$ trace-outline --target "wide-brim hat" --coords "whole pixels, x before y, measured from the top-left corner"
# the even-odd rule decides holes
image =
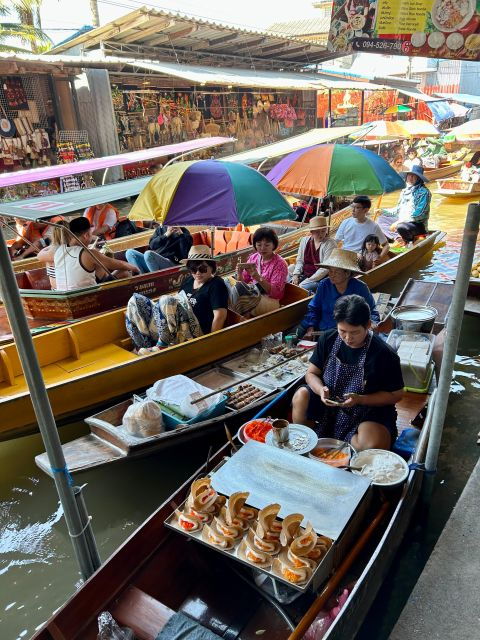
[[[323,216],[315,216],[310,219],[308,226],[309,230],[322,229],[329,229],[329,227],[327,219]]]
[[[206,261],[215,262],[218,257],[212,256],[211,248],[206,245],[193,245],[190,249],[187,258],[180,260],[180,264],[186,264],[190,261]]]
[[[357,253],[354,251],[337,248],[333,250],[325,261],[316,265],[317,266],[325,268],[336,268],[350,271],[361,274],[364,273],[359,267]]]
[[[422,180],[422,182],[429,182],[428,178],[424,175],[423,170],[423,168],[419,165],[414,165],[412,168],[407,171],[402,172],[402,176],[405,180],[408,173],[409,175],[409,173],[413,174]]]

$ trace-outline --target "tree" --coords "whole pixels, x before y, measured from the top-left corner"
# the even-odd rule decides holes
[[[40,7],[43,0],[0,0],[0,16],[7,17],[16,17],[19,22],[0,22],[0,51],[7,52],[29,52],[40,53],[49,49],[52,44],[51,40],[41,27],[40,16]],[[9,44],[13,39],[28,47],[27,49]]]

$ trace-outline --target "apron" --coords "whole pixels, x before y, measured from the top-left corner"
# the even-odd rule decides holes
[[[364,388],[364,367],[367,353],[372,337],[370,331],[358,361],[355,365],[345,364],[341,362],[337,355],[343,340],[337,336],[323,374],[324,384],[329,388],[331,397],[342,397],[349,393],[363,394]],[[349,442],[356,432],[364,414],[364,407],[355,406],[350,408],[325,407],[319,422],[319,437],[331,437]]]

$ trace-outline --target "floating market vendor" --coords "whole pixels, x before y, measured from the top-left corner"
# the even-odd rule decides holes
[[[427,233],[430,210],[431,193],[425,185],[426,179],[423,172],[423,167],[415,166],[405,174],[406,186],[401,192],[398,204],[392,209],[382,209],[379,223],[386,235],[393,239],[398,234],[406,244],[412,242],[419,236]]]
[[[318,266],[328,269],[328,276],[320,282],[315,295],[308,305],[307,312],[297,329],[297,336],[308,339],[314,331],[326,331],[335,327],[334,307],[338,299],[346,295],[356,294],[363,298],[370,309],[372,318],[375,323],[379,323],[379,315],[375,307],[375,302],[367,285],[354,277],[356,273],[362,273],[358,266],[358,257],[355,252],[342,249],[334,249],[326,260]]]
[[[154,350],[186,341],[223,328],[227,317],[228,299],[228,289],[222,278],[216,275],[216,258],[212,257],[209,246],[195,245],[189,251],[188,258],[181,261],[192,274],[183,283],[177,295],[164,295],[155,303],[145,296],[135,293],[128,302],[126,317],[126,328],[137,349],[145,348]]]
[[[370,308],[366,301],[358,295],[349,295],[341,298],[335,303],[334,314],[336,328],[322,334],[314,351],[305,377],[307,385],[298,389],[293,398],[292,422],[315,427],[319,437],[330,437],[350,442],[357,451],[371,448],[390,449],[397,437],[395,404],[402,398],[404,384],[398,355],[379,337],[371,332]]]

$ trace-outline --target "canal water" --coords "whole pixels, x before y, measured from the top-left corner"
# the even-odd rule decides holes
[[[53,484],[34,464],[34,456],[44,450],[40,435],[34,435],[0,444],[0,637],[4,640],[27,638],[72,594],[81,582]],[[386,638],[459,495],[478,456],[475,443],[478,426],[474,405],[479,396],[480,374],[478,320],[465,317],[456,365],[433,504],[429,517],[419,514],[374,608],[360,634],[360,638]],[[86,484],[85,497],[102,559],[106,559],[162,501],[206,459],[210,444],[220,445],[220,435],[218,440],[171,450],[164,453],[92,471],[79,476],[79,482]],[[382,287],[382,291],[398,294],[408,276],[432,280],[450,280],[455,273],[468,201],[446,201],[433,196],[431,228],[442,228],[448,232],[448,242],[431,256]],[[62,440],[68,441],[87,432],[85,425],[79,422],[60,428]],[[383,199],[382,206],[391,206],[397,201],[394,194]]]

